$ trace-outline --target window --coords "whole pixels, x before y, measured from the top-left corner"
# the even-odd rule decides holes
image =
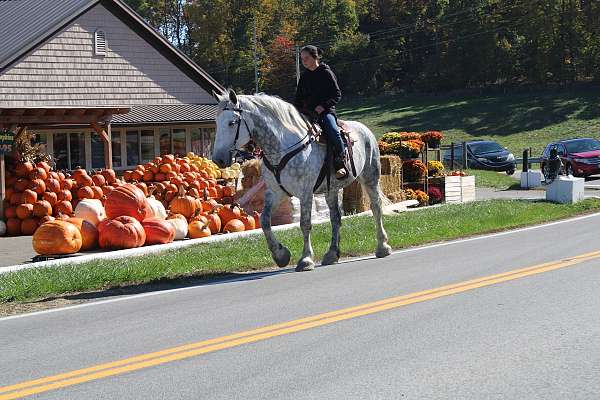
[[[113,167],[122,167],[121,148],[121,131],[113,131],[111,140],[112,146],[112,159]]]
[[[85,133],[69,133],[70,147],[70,169],[74,169],[81,168],[85,169],[86,167],[85,139]]]
[[[203,147],[202,134],[200,128],[192,128],[191,131],[191,150],[194,154],[199,155],[203,155]]]
[[[107,44],[106,35],[105,31],[99,29],[95,32],[94,37],[94,54],[97,56],[106,56],[107,52]]]
[[[85,133],[57,133],[53,135],[53,155],[56,160],[56,166],[58,170],[72,170],[78,168],[86,168]]]
[[[64,133],[53,134],[53,155],[56,161],[56,168],[59,170],[64,170],[69,169],[68,144],[68,134]]]
[[[146,163],[152,161],[155,156],[154,145],[154,130],[142,130],[140,138],[141,144],[141,155],[142,163]]]
[[[137,130],[133,131],[126,131],[126,145],[127,165],[132,166],[140,164],[140,157],[139,152],[140,147],[138,131]]]
[[[104,147],[104,142],[101,136],[95,132],[91,132],[91,164],[92,168],[105,168],[104,152],[105,148]]]
[[[169,154],[172,152],[171,145],[171,136],[170,129],[166,128],[161,128],[160,130],[159,137],[160,151],[160,155],[164,155]]]
[[[186,129],[172,129],[172,138],[173,154],[177,156],[181,156],[182,157],[186,155]]]
[[[203,136],[203,156],[206,157],[210,158],[212,154],[212,148],[214,140],[215,134],[215,128],[202,128]]]

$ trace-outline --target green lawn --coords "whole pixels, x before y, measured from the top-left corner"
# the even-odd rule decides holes
[[[474,175],[475,179],[476,187],[483,187],[499,189],[520,189],[520,182],[512,176],[509,176],[502,172],[500,173],[491,171],[478,170],[470,169],[466,171],[469,175]]]
[[[60,267],[26,270],[0,275],[0,302],[29,301],[67,293],[99,290],[121,286],[155,282],[176,281],[189,277],[206,278],[238,271],[250,271],[274,266],[261,234],[257,236],[169,251],[159,255],[136,257],[118,260],[102,260]],[[600,200],[590,199],[574,205],[563,205],[541,202],[496,200],[457,205],[448,205],[385,217],[384,224],[389,236],[391,246],[396,249],[545,222],[600,210]],[[342,256],[373,254],[376,244],[373,220],[368,217],[357,217],[344,220],[341,246]],[[330,239],[330,224],[314,225],[312,240],[317,261],[326,252]],[[303,240],[299,229],[276,233],[284,244],[291,249],[294,264],[301,253]]]
[[[493,139],[509,149],[519,158],[524,148],[533,147],[533,156],[539,156],[547,143],[555,139],[588,136],[600,139],[600,93],[596,90],[573,90],[540,91],[502,95],[460,96],[442,95],[438,96],[420,95],[401,96],[397,95],[381,95],[377,97],[352,98],[344,99],[340,105],[339,112],[341,118],[361,121],[371,128],[378,137],[389,131],[416,131],[439,130],[445,134],[444,144],[467,139]]]

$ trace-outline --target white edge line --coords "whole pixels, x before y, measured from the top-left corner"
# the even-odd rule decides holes
[[[510,235],[527,231],[583,220],[600,216],[600,212],[587,215],[559,221],[501,232],[485,235],[445,242],[437,243],[429,245],[394,251],[392,255],[421,251],[441,247],[497,237]],[[153,296],[173,293],[201,288],[205,285],[191,286],[182,288],[170,289],[134,295],[125,295],[119,298],[107,300],[97,301],[71,306],[16,315],[0,318],[0,322],[22,318],[76,309],[98,305],[113,303],[128,300],[138,299]],[[342,260],[340,264],[342,263],[372,259],[374,256],[361,256]],[[223,283],[227,283],[246,280],[248,278],[241,277],[224,280]]]

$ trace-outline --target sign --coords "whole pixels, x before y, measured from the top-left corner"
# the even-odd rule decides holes
[[[14,132],[6,130],[2,130],[1,132],[0,130],[0,154],[5,154],[11,152],[13,148],[14,142]]]

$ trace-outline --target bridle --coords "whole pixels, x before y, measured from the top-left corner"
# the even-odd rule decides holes
[[[223,110],[239,112],[239,117],[234,121],[230,122],[230,126],[237,123],[237,127],[234,141],[230,149],[230,153],[237,149],[237,142],[239,139],[240,132],[241,122],[243,122],[247,130],[250,137],[252,138],[252,133],[246,121],[242,117],[242,113],[244,110],[240,108],[236,107],[232,108],[226,106]]]

